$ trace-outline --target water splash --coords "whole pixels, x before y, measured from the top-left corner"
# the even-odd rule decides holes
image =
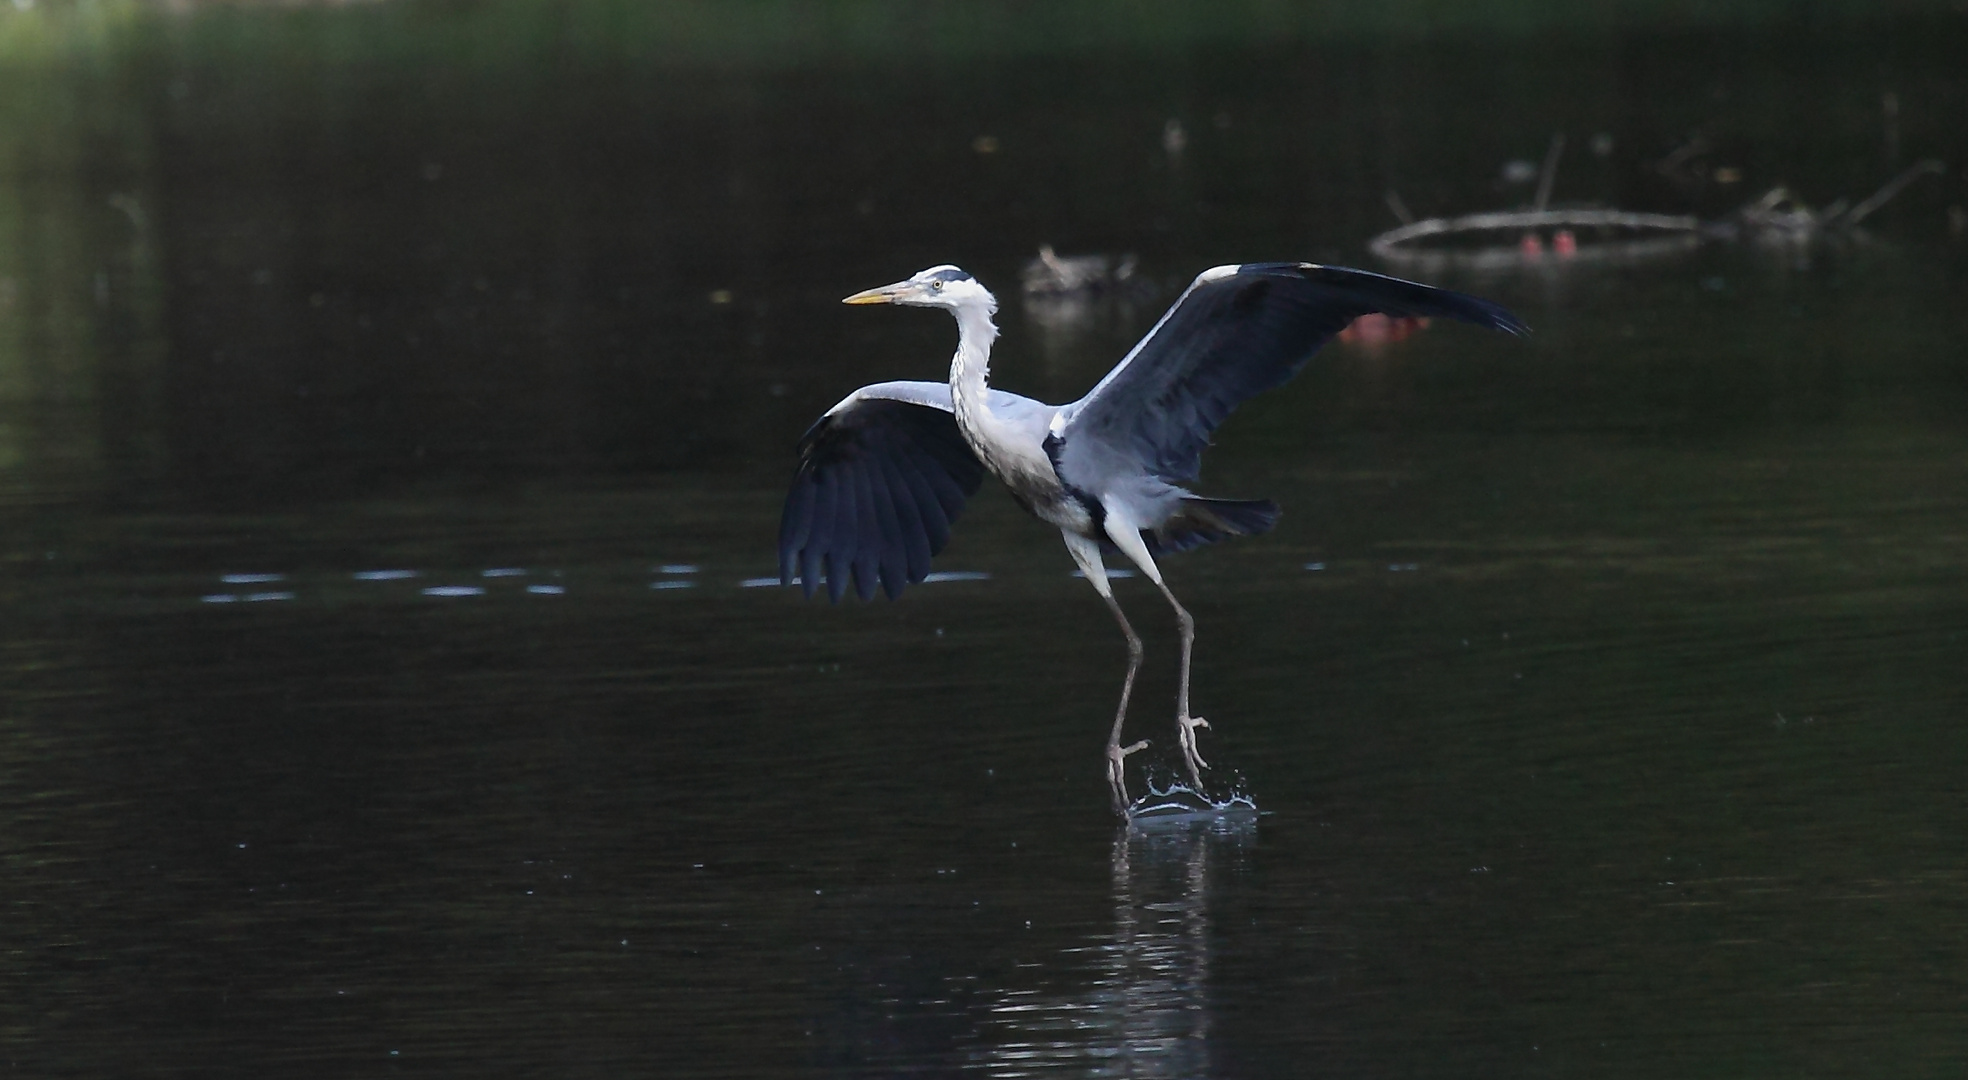
[[[1128,806],[1127,816],[1130,826],[1147,826],[1166,823],[1186,823],[1199,821],[1255,819],[1260,812],[1254,798],[1246,789],[1244,777],[1238,773],[1228,795],[1218,799],[1180,779],[1170,779],[1164,784],[1151,775],[1145,779],[1148,791]]]

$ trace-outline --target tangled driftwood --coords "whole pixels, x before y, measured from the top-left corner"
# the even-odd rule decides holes
[[[1490,212],[1412,221],[1374,237],[1367,246],[1379,259],[1410,269],[1434,273],[1450,268],[1492,270],[1545,264],[1551,261],[1638,261],[1691,250],[1710,240],[1778,240],[1794,243],[1815,241],[1834,234],[1847,234],[1917,179],[1946,171],[1941,163],[1926,159],[1903,171],[1868,198],[1852,206],[1843,199],[1819,210],[1808,206],[1780,185],[1723,219],[1706,221],[1690,215],[1651,214],[1606,208],[1545,208],[1560,142],[1554,141],[1553,153],[1547,156],[1536,206],[1523,210]],[[1406,218],[1398,197],[1390,193],[1389,205]]]

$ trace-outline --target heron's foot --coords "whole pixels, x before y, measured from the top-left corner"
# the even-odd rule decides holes
[[[1118,815],[1126,818],[1129,802],[1125,786],[1124,761],[1127,756],[1146,748],[1149,744],[1147,740],[1140,740],[1124,748],[1116,742],[1111,742],[1106,749],[1107,768],[1114,808]]]
[[[1196,729],[1210,727],[1209,722],[1202,717],[1178,716],[1178,731],[1179,741],[1190,779],[1198,793],[1202,792],[1203,785],[1200,775],[1201,770],[1209,767],[1198,752]]]

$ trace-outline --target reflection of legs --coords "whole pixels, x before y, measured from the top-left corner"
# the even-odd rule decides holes
[[[1069,551],[1082,571],[1113,613],[1127,641],[1129,660],[1117,711],[1106,749],[1107,769],[1114,806],[1117,813],[1125,816],[1128,804],[1124,775],[1125,757],[1148,746],[1146,739],[1123,748],[1119,742],[1133,686],[1143,654],[1143,644],[1113,596],[1098,546],[1095,542],[1070,534],[1064,534]]]
[[[1176,613],[1181,634],[1181,660],[1178,696],[1178,738],[1192,785],[1201,793],[1200,770],[1208,765],[1200,757],[1196,743],[1196,728],[1210,726],[1205,719],[1190,716],[1190,670],[1194,635],[1194,620],[1166,586],[1141,537],[1139,530],[1110,508],[1103,524],[1106,532],[1116,545],[1161,591]]]

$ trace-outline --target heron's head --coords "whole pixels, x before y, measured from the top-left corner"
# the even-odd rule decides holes
[[[952,265],[941,265],[924,270],[903,281],[853,294],[842,301],[847,304],[874,304],[881,303],[944,308],[954,312],[979,306],[988,313],[996,313],[996,298],[968,273]]]

